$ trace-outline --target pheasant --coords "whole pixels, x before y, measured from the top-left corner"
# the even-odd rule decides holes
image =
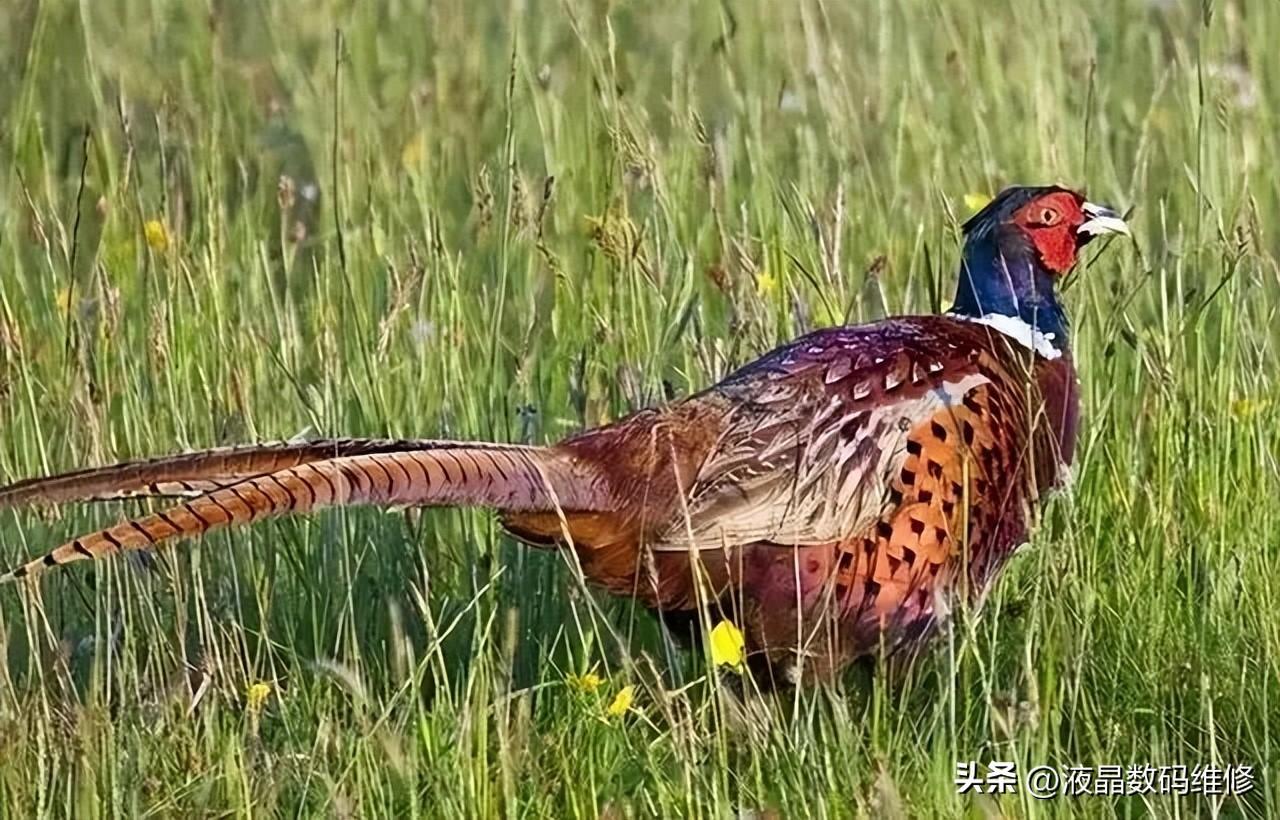
[[[543,447],[448,441],[343,439],[223,448],[21,481],[0,489],[0,507],[143,496],[175,496],[174,506],[75,539],[1,577],[4,582],[33,577],[49,568],[201,535],[217,528],[336,506],[476,506],[496,509],[507,532],[531,545],[572,549],[589,581],[673,619],[729,615],[742,630],[751,667],[790,682],[830,678],[857,657],[917,644],[943,622],[957,599],[980,600],[1027,531],[1031,506],[1062,481],[1072,459],[1077,426],[1078,392],[1065,315],[1054,286],[1075,265],[1081,247],[1098,235],[1130,232],[1119,215],[1064,187],[1007,188],[963,225],[964,244],[954,305],[943,315],[905,316],[812,332],[763,356],[702,392]]]

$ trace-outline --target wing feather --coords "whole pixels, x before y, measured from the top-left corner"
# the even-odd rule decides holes
[[[733,389],[748,400],[741,401],[689,491],[688,521],[679,515],[653,547],[660,550],[716,549],[724,545],[763,541],[795,545],[825,544],[851,537],[877,522],[892,501],[892,487],[905,463],[907,432],[941,410],[959,404],[970,391],[990,382],[971,357],[951,357],[944,367],[922,366],[899,348],[872,356],[854,349],[818,365],[806,360],[801,373],[771,369],[733,383]]]

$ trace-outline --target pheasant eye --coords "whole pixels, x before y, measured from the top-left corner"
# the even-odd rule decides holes
[[[1053,226],[1058,220],[1058,212],[1051,208],[1044,208],[1041,212],[1039,222],[1045,226]]]

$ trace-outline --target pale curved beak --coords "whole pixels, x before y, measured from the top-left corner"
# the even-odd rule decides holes
[[[1087,239],[1107,234],[1123,234],[1127,236],[1131,235],[1129,227],[1116,211],[1110,208],[1085,201],[1081,207],[1087,219],[1076,231]]]

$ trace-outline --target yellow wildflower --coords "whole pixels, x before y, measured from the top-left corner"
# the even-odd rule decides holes
[[[766,269],[761,271],[756,274],[756,281],[757,293],[761,296],[765,297],[772,296],[778,290],[778,281],[776,276],[770,271]]]
[[[604,679],[593,671],[589,671],[581,675],[577,675],[571,674],[566,677],[566,682],[570,688],[578,692],[589,694],[596,692],[604,682]]]
[[[155,252],[163,252],[169,247],[170,241],[169,235],[163,221],[156,219],[145,221],[144,228],[144,236],[147,243]]]
[[[1231,413],[1236,420],[1241,421],[1247,421],[1253,418],[1266,409],[1269,403],[1265,400],[1253,398],[1241,398],[1232,402],[1230,408]]]
[[[725,620],[717,624],[710,632],[710,651],[713,664],[717,667],[727,667],[740,674],[744,668],[745,658],[745,641],[742,633],[731,621]]]
[[[419,129],[403,146],[401,154],[401,163],[403,168],[407,170],[414,170],[421,166],[426,154],[425,134]]]
[[[606,713],[611,717],[620,717],[630,710],[634,701],[635,689],[634,685],[628,685],[620,689],[610,704],[607,708]]]
[[[963,199],[964,206],[970,214],[975,213],[983,208],[991,201],[991,197],[984,193],[976,192],[972,192],[965,195]]]
[[[250,685],[246,692],[247,709],[251,712],[259,712],[271,694],[272,688],[270,684],[261,680]]]

